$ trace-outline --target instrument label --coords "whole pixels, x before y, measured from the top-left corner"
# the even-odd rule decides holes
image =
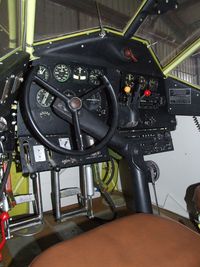
[[[169,91],[169,100],[170,104],[191,104],[191,88],[170,88]]]

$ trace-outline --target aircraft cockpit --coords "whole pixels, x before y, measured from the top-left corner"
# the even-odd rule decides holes
[[[96,218],[95,203],[99,202],[110,209],[112,219],[102,219],[102,224],[111,224],[117,222],[119,214],[118,209],[123,209],[132,216],[155,216],[166,217],[168,213],[179,221],[186,217],[188,224],[199,225],[200,207],[196,202],[200,196],[197,158],[195,154],[199,150],[200,110],[200,58],[199,54],[200,44],[199,12],[200,4],[198,0],[127,0],[123,1],[101,0],[70,1],[56,0],[0,0],[0,172],[0,207],[1,235],[0,248],[5,266],[28,266],[39,252],[34,252],[29,258],[24,254],[24,263],[17,245],[17,239],[23,237],[22,244],[32,230],[36,236],[47,233],[46,226],[57,229],[62,237],[69,232],[64,227],[74,219],[85,216],[88,220],[88,224]],[[49,265],[43,255],[41,260],[33,262],[33,267]],[[115,262],[107,266],[147,266],[145,265],[122,264],[119,259],[119,265]],[[77,261],[74,266],[97,266],[89,262],[85,265]],[[12,252],[17,251],[12,260],[7,260]],[[58,260],[55,266],[67,266],[60,264]],[[194,256],[200,264],[200,257]],[[46,248],[57,242],[52,241]],[[172,260],[171,266],[184,266],[174,265]],[[19,263],[18,256],[23,263]]]

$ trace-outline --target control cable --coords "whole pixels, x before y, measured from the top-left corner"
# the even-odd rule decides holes
[[[93,173],[94,171],[96,185],[105,201],[107,202],[113,214],[112,218],[109,220],[112,220],[116,218],[117,216],[116,208],[114,202],[111,197],[109,193],[106,190],[105,184],[104,183],[100,177],[99,169],[98,164],[93,164]],[[111,172],[113,179],[114,173],[114,171]],[[110,179],[112,180],[110,176],[109,181]],[[113,163],[113,167],[114,169],[114,165]]]

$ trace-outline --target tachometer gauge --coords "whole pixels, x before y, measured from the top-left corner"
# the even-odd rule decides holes
[[[69,79],[71,71],[70,67],[64,64],[57,64],[54,69],[53,74],[55,79],[59,82],[65,82]]]
[[[75,67],[73,73],[73,79],[76,80],[83,81],[87,80],[88,74],[88,73],[87,69],[79,66],[77,67]]]
[[[125,79],[125,85],[132,87],[134,84],[135,79],[134,75],[129,73],[130,74],[126,74]]]
[[[50,73],[47,67],[43,65],[39,65],[37,72],[37,76],[46,81],[48,81],[50,76]]]
[[[150,79],[149,82],[149,89],[151,89],[153,91],[157,90],[158,86],[158,80],[152,79]]]
[[[103,75],[103,71],[102,71],[98,69],[95,69],[91,71],[89,77],[89,82],[94,85],[100,85],[101,82],[99,77]]]
[[[53,96],[47,91],[43,89],[40,89],[37,94],[36,98],[39,105],[43,107],[45,107],[45,108],[50,106],[54,99],[54,96]]]
[[[141,90],[144,90],[146,88],[147,84],[147,80],[144,78],[146,77],[140,76],[138,81],[140,86]]]

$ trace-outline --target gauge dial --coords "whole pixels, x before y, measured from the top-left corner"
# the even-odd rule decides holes
[[[76,80],[83,81],[87,80],[88,74],[88,73],[87,69],[79,66],[77,67],[75,67],[73,73],[73,79]]]
[[[135,79],[134,75],[129,73],[130,74],[126,74],[125,79],[125,85],[132,87],[134,84]]]
[[[46,81],[48,81],[50,76],[50,73],[47,67],[43,65],[39,65],[37,72],[37,76]]]
[[[70,99],[71,98],[75,96],[76,96],[74,92],[70,90],[65,90],[63,93],[64,95]]]
[[[145,77],[141,76],[139,77],[139,81],[138,81],[140,85],[141,90],[144,90],[146,88],[147,84],[147,79],[146,81]]]
[[[69,79],[71,71],[70,67],[64,64],[57,64],[54,69],[54,70],[53,74],[55,79],[59,82],[65,82]]]
[[[86,108],[92,111],[96,111],[98,112],[101,108],[101,97],[100,93],[97,93],[91,96],[86,99],[85,98],[84,104]]]
[[[43,107],[45,107],[45,108],[50,106],[54,99],[54,95],[53,97],[50,93],[43,89],[40,89],[37,94],[36,98],[39,105]]]
[[[100,77],[101,76],[103,75],[103,71],[102,71],[98,69],[95,69],[91,71],[89,77],[89,82],[94,85],[100,85],[101,82]]]
[[[152,79],[150,79],[149,82],[149,89],[151,89],[153,91],[157,90],[158,86],[158,80]]]

